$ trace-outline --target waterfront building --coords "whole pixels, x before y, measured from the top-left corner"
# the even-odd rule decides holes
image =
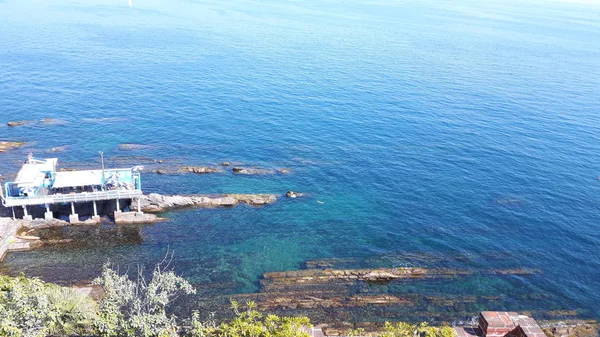
[[[13,208],[13,216],[15,207],[23,207],[24,219],[33,220],[26,207],[38,205],[46,208],[45,219],[49,220],[53,219],[53,214],[50,210],[50,206],[56,204],[71,204],[70,222],[79,222],[79,217],[76,211],[76,204],[91,202],[94,210],[93,218],[99,219],[97,201],[115,200],[116,206],[116,212],[120,212],[121,206],[119,202],[124,199],[132,199],[142,195],[140,171],[143,167],[139,166],[127,168],[104,169],[104,164],[101,169],[95,170],[57,171],[58,158],[34,159],[31,153],[18,172],[15,180],[5,183],[0,194],[4,206]],[[140,211],[138,201],[138,212]]]

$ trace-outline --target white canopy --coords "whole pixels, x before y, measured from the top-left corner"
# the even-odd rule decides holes
[[[19,187],[38,187],[42,184],[47,172],[53,172],[55,168],[57,162],[57,158],[51,158],[44,160],[31,160],[25,163],[20,169],[14,182],[18,184]]]
[[[102,170],[89,170],[87,171],[77,171],[57,172],[54,183],[52,187],[55,188],[73,187],[82,186],[93,186],[102,185]]]

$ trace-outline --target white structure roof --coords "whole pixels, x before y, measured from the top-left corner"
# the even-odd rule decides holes
[[[47,172],[54,172],[58,158],[50,158],[45,160],[34,160],[36,159],[29,160],[23,165],[18,173],[16,178],[14,182],[18,184],[19,187],[37,187],[42,185],[44,179]]]
[[[77,171],[57,172],[56,175],[55,180],[52,186],[54,188],[75,187],[79,186],[102,185],[102,170],[88,170],[86,171]]]

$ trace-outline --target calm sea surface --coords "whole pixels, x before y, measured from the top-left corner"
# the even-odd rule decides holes
[[[237,176],[230,172],[206,175],[143,175],[144,191],[166,193],[282,193],[293,190],[311,194],[303,199],[280,198],[276,204],[259,208],[240,206],[230,209],[187,209],[164,214],[172,221],[145,226],[119,228],[111,226],[65,229],[51,235],[74,238],[74,243],[9,255],[0,266],[2,272],[35,276],[66,284],[94,278],[108,259],[125,269],[159,262],[169,249],[174,251],[173,269],[212,295],[257,292],[264,272],[304,269],[308,260],[337,258],[348,268],[416,266],[473,270],[473,275],[444,280],[419,281],[373,287],[369,292],[422,297],[416,308],[366,309],[358,319],[423,319],[413,312],[441,313],[442,317],[466,317],[482,309],[529,311],[550,317],[600,318],[600,79],[600,4],[551,1],[399,1],[377,0],[325,1],[155,1],[151,0],[63,1],[3,0],[0,9],[0,139],[29,141],[26,148],[0,154],[0,174],[11,175],[31,150],[37,157],[58,156],[63,166],[90,162],[97,167],[101,150],[113,166],[128,155],[144,165],[149,158],[165,160],[161,165],[217,165],[226,160],[266,168],[291,168],[289,175]],[[49,117],[61,122],[52,126],[36,123],[9,129],[8,120],[38,120]],[[531,275],[502,275],[485,272],[497,268],[524,268],[539,271]],[[116,149],[120,143],[140,143],[148,147],[127,152]],[[457,298],[460,303],[437,303],[434,298]],[[65,147],[62,153],[49,152],[52,147]],[[468,302],[469,295],[489,300]]]

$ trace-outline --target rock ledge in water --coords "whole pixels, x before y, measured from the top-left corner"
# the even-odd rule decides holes
[[[25,144],[25,142],[21,142],[5,141],[0,141],[0,152],[4,152],[8,150],[24,146]]]
[[[296,192],[292,191],[288,191],[287,193],[286,191],[286,197],[289,198],[294,198],[303,197],[307,195],[304,193]]]
[[[180,167],[179,171],[181,172],[196,173],[200,174],[211,173],[221,172],[222,171],[217,168],[202,166],[182,166],[184,167]]]
[[[276,200],[276,196],[271,194],[227,194],[215,196],[216,195],[191,195],[187,196],[175,195],[162,195],[154,193],[147,195],[143,195],[139,199],[142,212],[163,212],[172,209],[191,207],[229,207],[234,206],[241,202],[252,205],[262,205],[274,203]],[[137,199],[132,201],[133,206],[137,203]]]
[[[275,174],[275,170],[264,169],[258,168],[235,167],[234,167],[233,167],[232,171],[236,174],[255,175]]]

